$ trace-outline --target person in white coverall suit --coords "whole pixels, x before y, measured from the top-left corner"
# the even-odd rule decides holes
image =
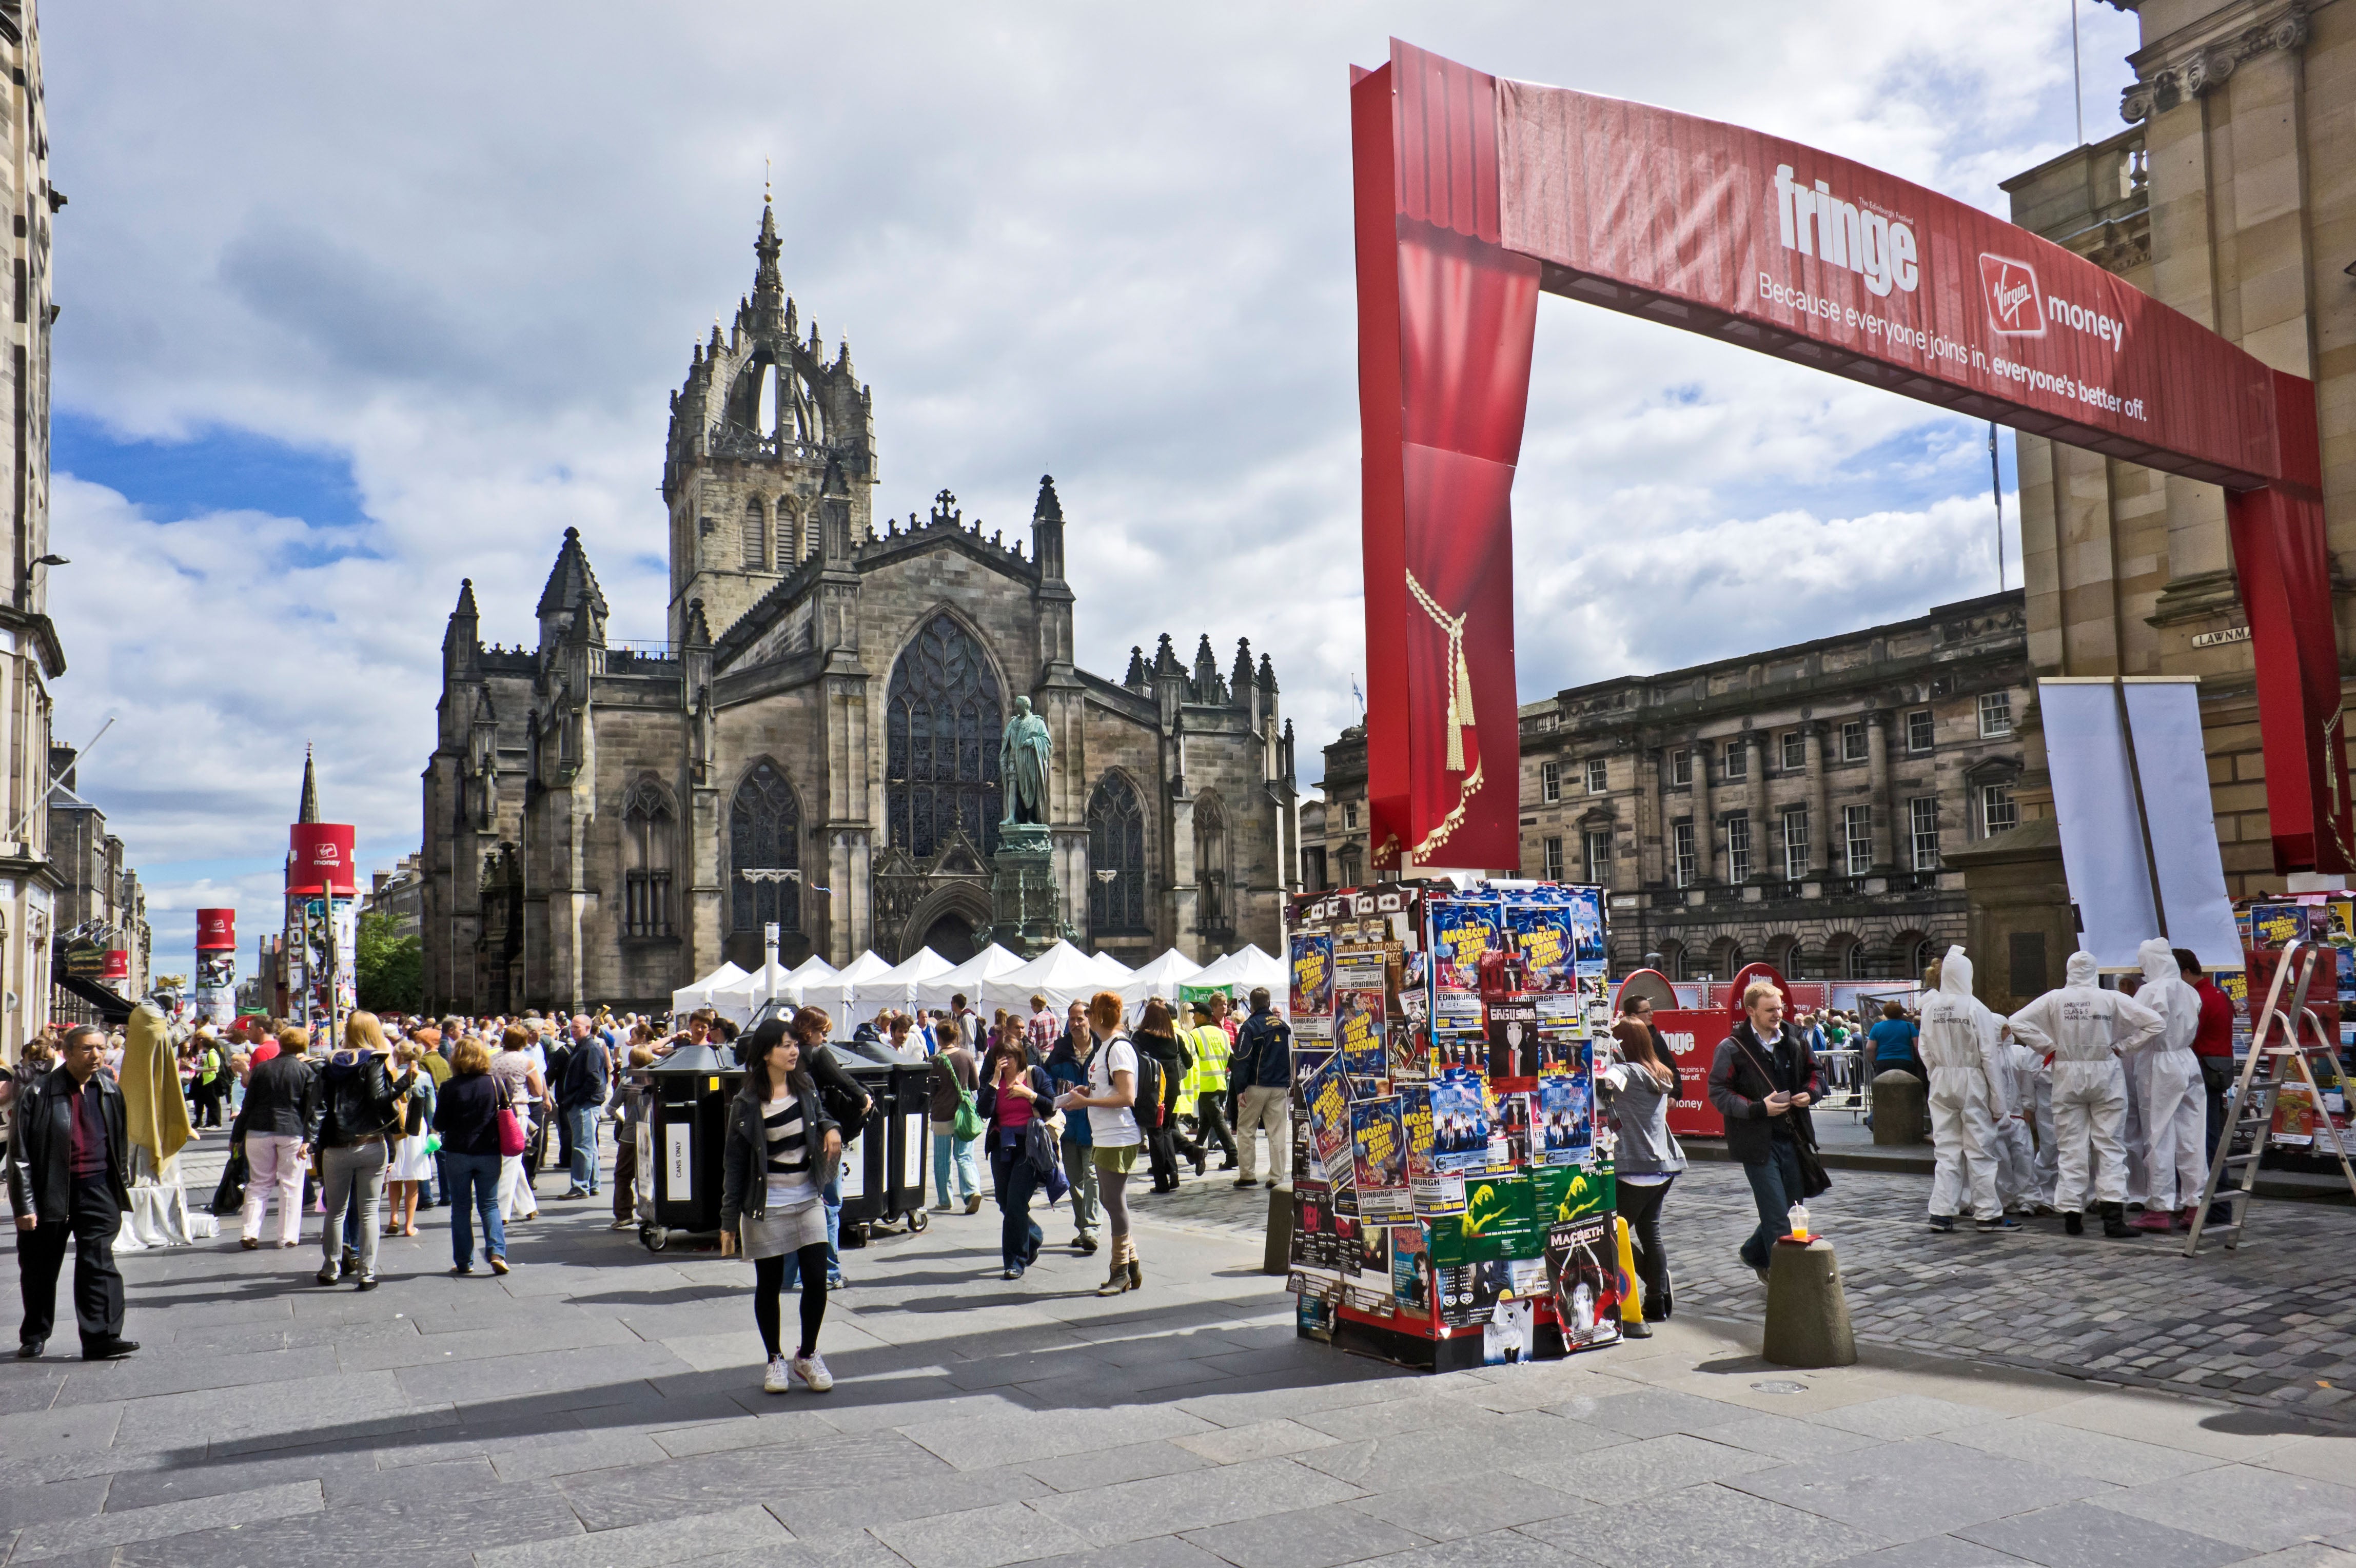
[[[2050,1189],[2040,1181],[2029,1130],[2029,1113],[2038,1098],[2037,1072],[2042,1058],[2018,1041],[2006,1039],[1999,1047],[2007,1069],[2011,1114],[1997,1121],[1997,1194],[2008,1212],[2023,1212],[2040,1205],[2050,1208]]]
[[[2016,1039],[2050,1056],[2059,1173],[2053,1204],[2065,1215],[2065,1230],[2072,1235],[2083,1234],[2083,1212],[2090,1195],[2099,1203],[2105,1237],[2134,1235],[2123,1218],[2126,1175],[2121,1132],[2127,1093],[2122,1057],[2165,1031],[2165,1019],[2137,1000],[2097,986],[2097,960],[2083,950],[2069,956],[2065,986],[2038,998],[2008,1020]]]
[[[2205,1091],[2197,1057],[2190,1047],[2199,1026],[2200,997],[2183,980],[2168,940],[2156,937],[2140,944],[2138,954],[2146,979],[2135,998],[2165,1019],[2165,1031],[2126,1059],[2142,1113],[2147,1187],[2145,1212],[2133,1224],[2139,1230],[2167,1231],[2180,1222],[2189,1229],[2191,1210],[2206,1180]]]
[[[1938,987],[1921,1006],[1918,1052],[1929,1073],[1928,1105],[1934,1154],[1934,1179],[1929,1203],[1931,1228],[1951,1231],[1958,1208],[1967,1200],[1979,1230],[1992,1231],[2018,1227],[2006,1214],[1997,1188],[1998,1122],[2012,1114],[2012,1074],[1999,1036],[2003,1021],[1972,995],[1972,965],[1962,946],[1951,946],[1941,963]]]

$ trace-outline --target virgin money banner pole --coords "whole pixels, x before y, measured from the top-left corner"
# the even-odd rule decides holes
[[[1391,62],[1352,85],[1367,569],[1369,788],[1378,856],[1388,834],[1419,859],[1455,865],[1511,864],[1518,855],[1513,777],[1497,765],[1514,729],[1507,574],[1475,563],[1507,559],[1505,492],[1520,439],[1530,338],[1515,289],[1534,266],[1539,288],[1783,357],[2015,428],[2224,488],[2256,670],[2271,831],[2278,870],[2351,870],[2351,821],[2313,383],[2277,371],[2081,257],[1976,209],[1849,159],[1741,128],[1592,94],[1490,77],[1393,39]],[[1431,666],[1465,678],[1443,682],[1419,673]]]

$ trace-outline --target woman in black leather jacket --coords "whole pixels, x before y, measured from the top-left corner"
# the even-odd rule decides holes
[[[755,1320],[767,1352],[766,1392],[788,1392],[791,1377],[799,1377],[815,1392],[827,1392],[833,1384],[816,1347],[826,1305],[827,1227],[820,1194],[831,1180],[842,1150],[841,1134],[803,1060],[804,1045],[781,1019],[766,1021],[751,1036],[743,1089],[730,1104],[723,1159],[721,1248],[723,1255],[747,1255],[755,1265]],[[781,1298],[788,1256],[798,1261],[801,1285],[801,1335],[798,1355],[788,1363],[781,1353]]]

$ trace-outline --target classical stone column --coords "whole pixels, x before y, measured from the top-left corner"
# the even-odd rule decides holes
[[[1889,747],[1889,712],[1878,709],[1865,714],[1868,730],[1874,872],[1888,875],[1895,866],[1892,845],[1894,803],[1891,797]]]
[[[1667,878],[1664,862],[1668,852],[1668,832],[1663,786],[1664,751],[1656,746],[1639,750],[1636,755],[1637,779],[1636,874],[1638,888]],[[1647,837],[1658,845],[1648,866]]]
[[[1696,843],[1696,884],[1718,882],[1717,832],[1713,811],[1711,779],[1714,747],[1696,736],[1687,742],[1692,761],[1691,815]]]
[[[1771,837],[1768,822],[1769,805],[1766,772],[1767,737],[1759,731],[1745,732],[1740,739],[1747,751],[1745,805],[1751,826],[1753,877],[1780,870],[1780,865],[1771,863]]]
[[[1808,773],[1806,799],[1809,814],[1810,848],[1807,863],[1808,872],[1832,874],[1836,864],[1833,858],[1834,826],[1829,814],[1826,742],[1828,725],[1821,721],[1809,721],[1804,725],[1805,764]]]

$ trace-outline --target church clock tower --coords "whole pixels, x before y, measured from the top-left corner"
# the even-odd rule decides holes
[[[845,340],[829,362],[815,322],[803,337],[794,302],[784,294],[779,265],[781,244],[772,207],[764,203],[754,285],[725,336],[716,320],[708,340],[694,347],[685,383],[673,396],[662,488],[669,520],[670,590],[668,633],[674,645],[684,639],[691,604],[701,599],[711,632],[723,635],[776,585],[803,569],[822,550],[820,499],[830,458],[848,489],[851,539],[863,540],[873,532],[873,492],[876,480],[872,391],[858,381]]]

